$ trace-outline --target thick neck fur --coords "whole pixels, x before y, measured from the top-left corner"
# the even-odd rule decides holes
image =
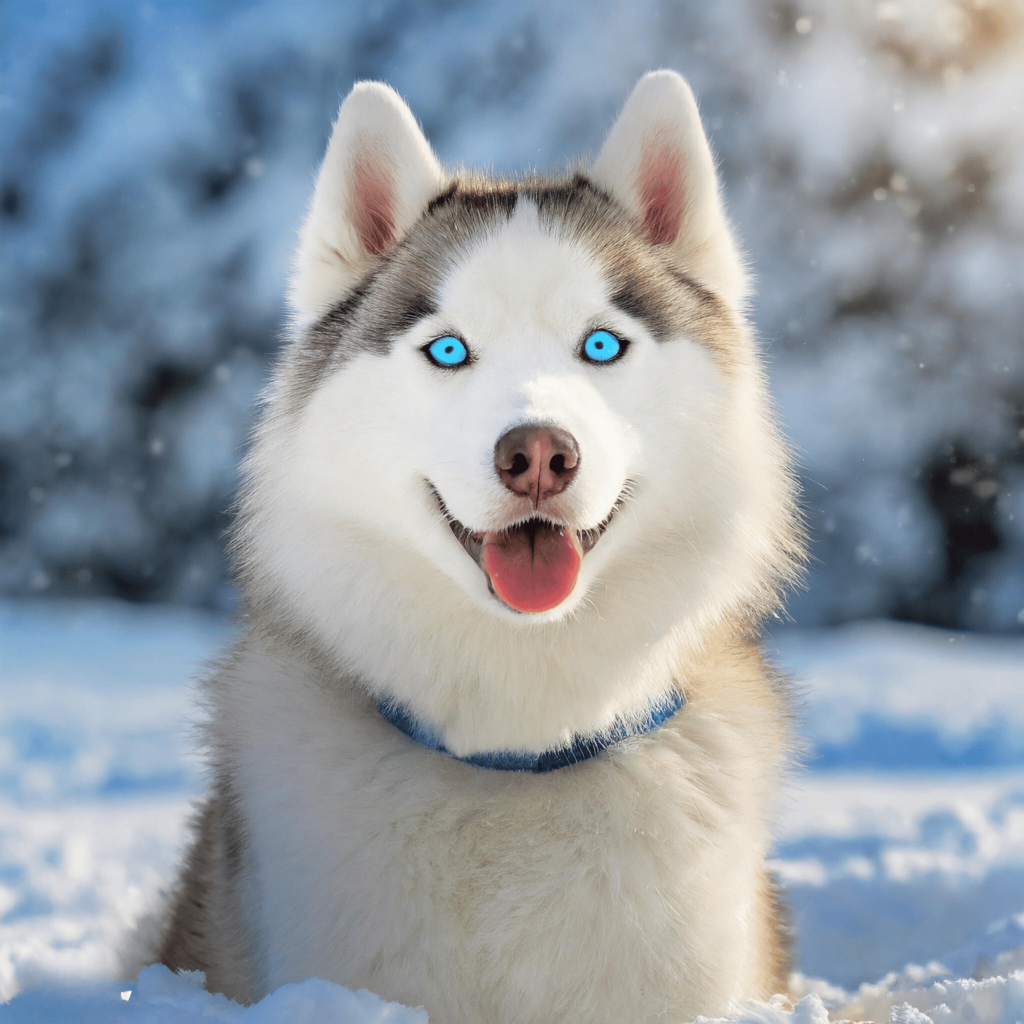
[[[254,625],[301,636],[303,645],[340,677],[355,680],[372,698],[395,697],[437,730],[448,748],[458,755],[501,749],[541,751],[564,743],[573,733],[586,734],[604,730],[614,718],[638,715],[675,684],[687,693],[688,667],[701,662],[712,637],[749,635],[760,616],[776,607],[776,590],[793,561],[784,545],[795,548],[789,516],[778,516],[779,537],[755,537],[759,544],[742,544],[733,533],[743,525],[724,523],[721,550],[696,550],[685,532],[663,534],[653,546],[638,538],[617,548],[619,539],[609,533],[606,571],[573,615],[555,622],[511,622],[483,611],[414,548],[405,548],[352,526],[339,530],[329,564],[312,550],[292,547],[288,573],[267,573],[265,560],[246,560],[247,537],[267,537],[266,510],[251,492],[237,544]],[[287,534],[302,534],[302,522],[291,519]],[[713,541],[709,522],[702,540]]]

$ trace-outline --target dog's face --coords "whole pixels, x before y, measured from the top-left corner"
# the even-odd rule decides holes
[[[514,625],[555,623],[614,612],[648,624],[651,635],[682,615],[698,613],[711,579],[742,592],[753,561],[770,559],[789,510],[785,458],[764,412],[758,364],[741,316],[743,275],[719,201],[714,169],[692,97],[680,77],[665,71],[642,79],[591,170],[567,180],[504,182],[445,175],[404,104],[385,86],[358,85],[342,107],[303,234],[295,280],[296,340],[281,367],[267,423],[250,465],[248,544],[264,544],[259,562],[271,566],[272,584],[308,602],[325,622],[338,602],[337,620],[362,614],[355,594],[388,585],[394,600],[429,609],[435,602],[450,625],[466,605],[482,618]]]
[[[430,273],[403,330],[335,355],[303,410],[297,457],[306,461],[300,478],[326,517],[350,521],[398,552],[411,545],[485,611],[511,620],[560,618],[578,607],[617,549],[645,543],[666,547],[664,532],[677,530],[675,520],[708,519],[708,491],[729,497],[730,481],[713,478],[722,397],[722,369],[692,319],[708,299],[646,254],[647,302],[666,292],[657,323],[647,322],[641,299],[628,288],[644,252],[621,258],[630,238],[618,212],[589,186],[577,185],[576,210],[544,214],[544,193],[514,192],[492,217],[469,219],[473,240],[450,249],[446,240],[463,219],[467,200],[457,196],[420,226],[406,259],[428,259],[431,250],[444,252],[444,273]],[[404,265],[371,282],[350,327],[354,335],[374,330],[375,309],[404,301],[389,279],[408,272]],[[619,266],[601,260],[602,247],[618,242]],[[584,219],[592,238],[576,229]]]

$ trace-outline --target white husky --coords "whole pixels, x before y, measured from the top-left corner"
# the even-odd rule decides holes
[[[342,105],[301,238],[292,292],[295,320],[248,463],[234,550],[249,608],[245,635],[207,680],[212,782],[156,955],[170,966],[205,970],[209,987],[249,1002],[285,983],[315,975],[425,1009],[437,1024],[681,1021],[719,1013],[782,987],[785,962],[766,859],[774,793],[789,750],[785,690],[760,660],[756,630],[801,556],[789,460],[772,420],[755,343],[744,315],[745,275],[719,197],[714,165],[689,87],[665,70],[641,79],[592,167],[561,179],[497,180],[442,168],[403,101],[383,84],[359,83]]]

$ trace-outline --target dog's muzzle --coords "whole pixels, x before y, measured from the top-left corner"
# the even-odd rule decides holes
[[[621,493],[605,520],[591,528],[577,530],[567,524],[535,514],[500,531],[476,533],[452,516],[437,489],[430,483],[430,488],[454,536],[486,575],[491,593],[510,609],[525,613],[538,613],[558,607],[573,590],[584,557],[597,543],[626,499],[626,490]]]

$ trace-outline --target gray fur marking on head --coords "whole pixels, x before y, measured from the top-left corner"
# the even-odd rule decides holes
[[[286,354],[289,408],[298,408],[328,372],[359,352],[388,353],[395,338],[409,329],[420,319],[438,312],[437,291],[447,273],[471,251],[475,241],[512,216],[521,198],[535,202],[541,220],[586,246],[603,263],[613,288],[612,303],[643,324],[662,342],[685,335],[707,346],[729,366],[728,347],[722,341],[735,335],[735,324],[724,303],[675,264],[661,247],[642,240],[630,214],[580,172],[567,179],[535,178],[503,180],[469,177],[455,179],[429,203],[422,217],[393,250],[381,256],[369,273],[349,294],[303,333]]]

